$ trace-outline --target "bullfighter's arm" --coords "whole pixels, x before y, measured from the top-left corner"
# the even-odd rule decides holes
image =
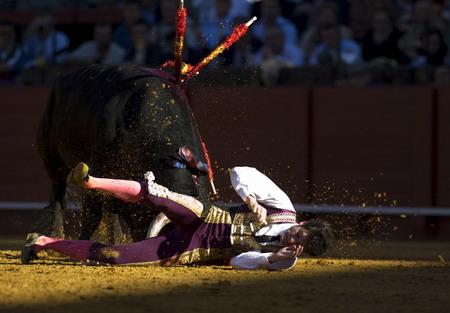
[[[253,202],[251,198],[255,199],[257,203],[263,204],[273,208],[295,211],[292,203],[287,195],[272,181],[266,176],[256,169],[251,167],[233,167],[230,172],[230,176],[233,187],[240,197],[248,204]]]
[[[255,250],[239,254],[231,259],[231,264],[234,269],[247,270],[256,270],[261,268],[271,270],[287,270],[292,268],[296,264],[297,260],[295,256],[285,259],[273,260],[274,255],[278,254],[280,252],[274,253],[263,253],[259,250]]]

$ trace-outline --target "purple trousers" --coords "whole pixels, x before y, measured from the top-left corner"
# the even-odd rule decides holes
[[[110,246],[97,243],[93,243],[89,250],[87,260],[113,264],[146,263],[151,263],[159,265],[188,264],[219,261],[231,258],[234,254],[231,248],[231,224],[223,223],[210,223],[206,222],[196,215],[188,208],[178,203],[171,200],[147,194],[140,203],[143,205],[164,213],[177,227],[170,233],[130,244],[119,246]]]

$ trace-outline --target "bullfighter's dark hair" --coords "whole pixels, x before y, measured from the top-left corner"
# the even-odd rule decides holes
[[[302,225],[302,228],[308,231],[308,235],[306,244],[304,248],[306,253],[312,256],[319,256],[325,253],[334,241],[334,236],[331,227],[330,223],[319,218],[315,218],[310,220],[307,224]]]

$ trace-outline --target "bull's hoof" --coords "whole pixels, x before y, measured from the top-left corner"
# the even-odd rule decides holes
[[[67,177],[67,184],[70,185],[76,185],[80,186],[84,183],[82,182],[87,182],[89,179],[89,166],[82,162],[80,162],[72,169]]]
[[[38,233],[29,233],[26,239],[26,243],[22,249],[21,254],[21,263],[24,264],[28,264],[33,260],[37,259],[37,255],[34,251],[36,242],[42,235]]]

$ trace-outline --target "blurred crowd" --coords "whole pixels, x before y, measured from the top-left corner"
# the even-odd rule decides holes
[[[186,0],[185,4],[188,10],[188,24],[185,40],[184,61],[195,65],[230,34],[234,26],[246,22],[255,15],[258,19],[245,36],[222,54],[207,67],[211,69],[227,67],[257,69],[261,70],[261,83],[268,85],[278,84],[282,71],[289,69],[327,69],[334,85],[369,85],[392,84],[398,79],[398,69],[402,69],[404,83],[430,83],[438,86],[450,84],[450,0],[223,0]],[[157,68],[166,61],[173,58],[173,48],[175,37],[175,18],[180,0],[134,0],[124,1],[102,0],[0,0],[0,10],[36,12],[33,19],[27,26],[17,25],[7,20],[0,21],[0,85],[16,84],[21,73],[30,69],[62,64],[120,63],[125,62]],[[116,24],[100,23],[91,25],[90,31],[65,33],[54,20],[60,10],[98,10],[99,14],[105,9],[121,10],[122,22]],[[425,78],[409,73],[421,73],[421,69],[429,75]]]

